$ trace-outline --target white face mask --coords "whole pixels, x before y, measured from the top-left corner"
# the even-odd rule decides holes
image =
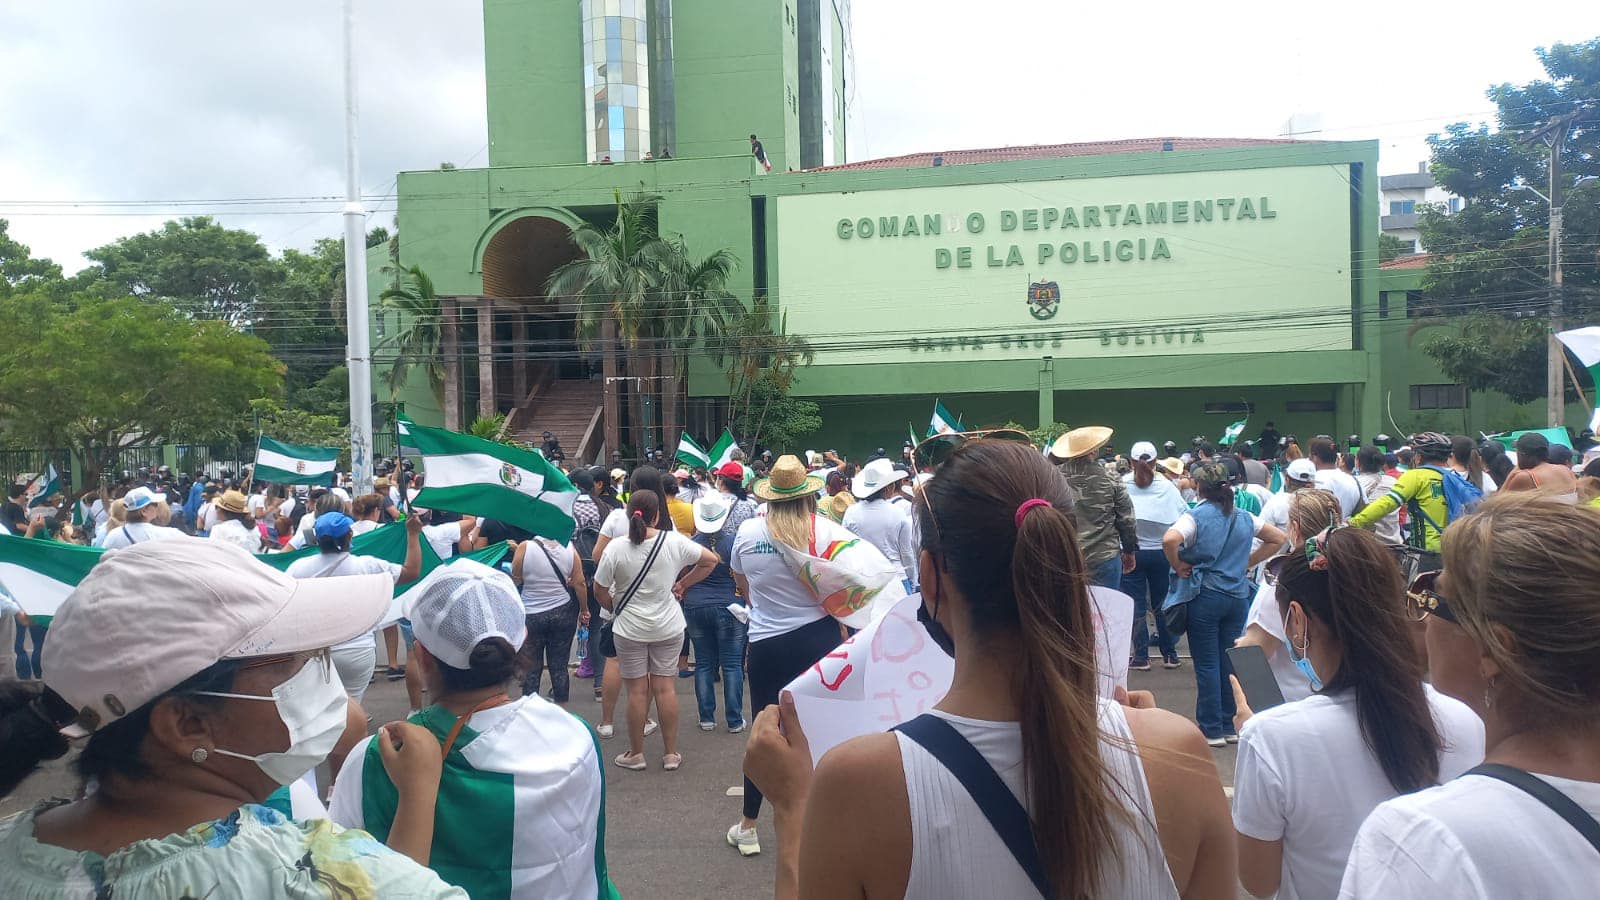
[[[263,772],[281,785],[290,785],[324,760],[335,746],[345,727],[347,715],[347,699],[341,683],[333,677],[333,667],[325,655],[311,659],[294,675],[272,690],[271,696],[248,695],[216,692],[195,692],[203,695],[235,699],[272,701],[289,732],[290,743],[286,750],[249,756],[218,747],[214,752],[226,756],[254,761]]]

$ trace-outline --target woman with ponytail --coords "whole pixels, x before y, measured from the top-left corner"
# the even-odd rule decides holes
[[[647,767],[643,753],[646,713],[653,698],[659,716],[664,745],[663,770],[674,771],[683,763],[677,748],[678,703],[676,694],[677,662],[687,625],[680,604],[686,588],[706,578],[720,561],[716,554],[673,531],[660,495],[651,490],[633,489],[626,508],[627,537],[606,543],[593,579],[601,606],[614,614],[613,631],[620,674],[627,696],[627,715],[630,749],[613,760],[618,766],[637,771]]]
[[[1335,527],[1291,548],[1277,576],[1276,598],[1287,639],[1287,652],[1314,692],[1310,697],[1252,715],[1239,693],[1235,725],[1242,725],[1235,779],[1234,821],[1238,835],[1241,884],[1253,895],[1304,898],[1336,897],[1352,844],[1364,819],[1382,802],[1453,779],[1483,760],[1484,726],[1470,708],[1423,683],[1424,668],[1412,642],[1403,578],[1391,552],[1368,530]]]
[[[813,774],[805,738],[790,700],[759,715],[744,765],[775,806],[782,849],[776,896],[897,898],[1042,897],[1232,898],[1237,887],[1226,803],[1206,744],[1192,723],[1163,710],[1127,708],[1096,698],[1095,635],[1085,566],[1077,544],[1070,493],[1057,472],[1026,444],[976,439],[957,449],[918,493],[922,603],[918,613],[933,641],[956,657],[952,687],[933,711],[893,732],[852,739],[829,752]],[[930,722],[979,758],[975,775],[990,774],[985,800],[1013,809],[1024,825],[1016,840],[1006,842],[978,806],[973,791],[914,736]]]

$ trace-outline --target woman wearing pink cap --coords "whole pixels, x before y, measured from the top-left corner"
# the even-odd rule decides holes
[[[75,762],[87,793],[76,801],[53,801],[0,822],[0,896],[8,898],[193,897],[226,898],[323,898],[331,896],[465,898],[425,867],[431,843],[440,761],[439,745],[424,729],[401,722],[382,727],[378,739],[382,761],[397,784],[400,811],[387,848],[362,831],[341,829],[324,819],[297,823],[261,803],[279,788],[295,783],[324,760],[345,728],[347,700],[329,659],[328,646],[372,630],[389,605],[393,581],[372,575],[300,581],[265,566],[236,545],[188,538],[149,542],[104,556],[63,604],[53,621],[44,681],[0,690],[0,795],[10,791],[43,760],[62,757],[70,747],[58,729],[71,724],[90,733]]]

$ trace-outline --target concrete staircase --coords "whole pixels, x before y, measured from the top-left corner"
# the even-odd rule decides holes
[[[569,463],[592,463],[599,455],[604,438],[601,413],[603,388],[600,379],[576,379],[572,380],[549,380],[526,404],[511,412],[509,431],[519,439],[535,447],[542,447],[542,432],[549,430],[559,440]]]

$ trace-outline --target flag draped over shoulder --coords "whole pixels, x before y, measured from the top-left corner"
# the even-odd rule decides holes
[[[699,468],[710,468],[710,458],[708,453],[686,432],[681,435],[676,454],[676,458],[688,465]]]
[[[1557,337],[1589,371],[1594,384],[1600,387],[1600,326],[1589,326],[1557,333]],[[1597,390],[1596,407],[1592,412],[1588,427],[1592,431],[1600,432],[1600,390]]]
[[[254,481],[284,484],[332,485],[335,480],[340,448],[288,444],[263,436],[259,440],[258,451],[252,476]]]
[[[954,433],[961,431],[961,425],[958,417],[952,416],[943,406],[941,401],[936,399],[935,406],[931,419],[927,436],[931,437],[939,434]]]
[[[413,507],[439,509],[491,518],[566,544],[574,531],[572,507],[578,493],[564,474],[538,452],[473,436],[413,424],[409,426],[411,438],[425,465],[424,485],[412,498]]]
[[[715,469],[732,460],[732,452],[740,449],[729,429],[725,427],[724,431],[708,453],[710,461],[709,468]]]
[[[54,615],[61,604],[107,550],[36,538],[0,535],[0,585],[32,616]],[[403,566],[406,550],[406,535],[404,523],[390,523],[353,539],[351,551],[353,555],[372,556]],[[471,559],[492,566],[498,565],[512,548],[503,542],[441,562],[426,540],[419,540],[422,558],[421,574],[425,576],[440,565],[449,565],[463,559]],[[320,553],[316,547],[293,552],[256,555],[261,562],[283,572],[294,561]],[[381,623],[386,626],[400,618],[407,592],[418,582],[407,582],[396,587],[390,610]]]

